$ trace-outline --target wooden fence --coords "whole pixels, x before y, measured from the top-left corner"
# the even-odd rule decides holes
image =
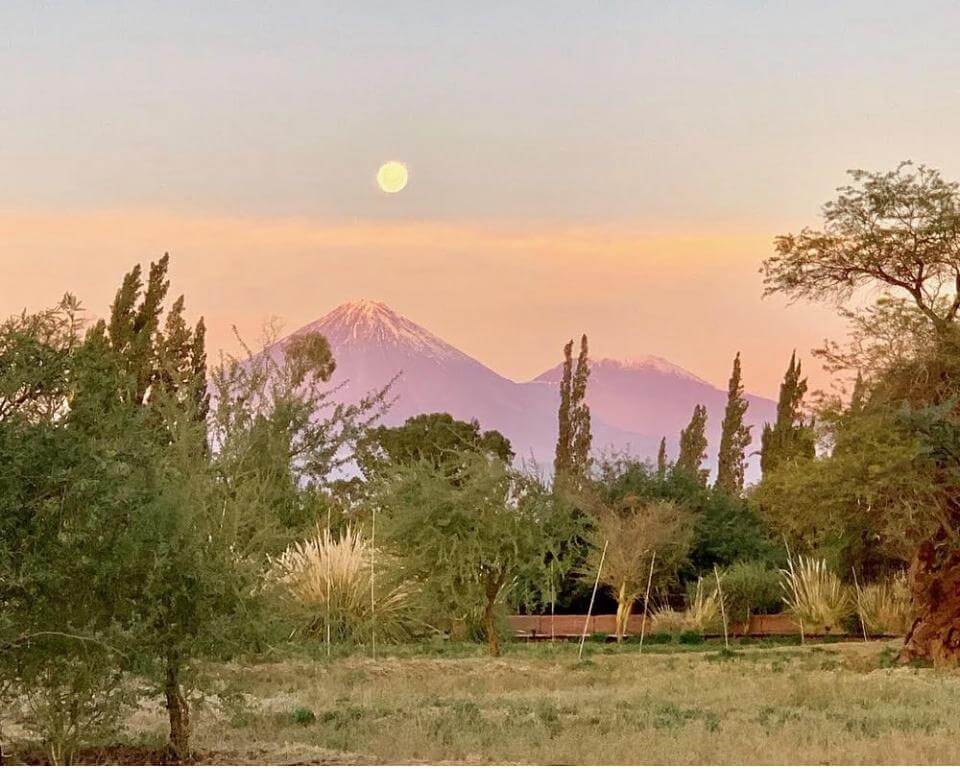
[[[615,614],[593,615],[588,622],[586,615],[512,615],[508,618],[511,629],[518,638],[542,638],[547,637],[566,638],[579,637],[582,633],[586,622],[588,635],[596,633],[613,634],[615,630]],[[766,636],[771,635],[796,635],[800,633],[799,625],[787,614],[776,614],[772,615],[752,615],[749,622],[732,623],[729,628],[732,635]],[[642,615],[632,615],[628,623],[627,632],[631,635],[638,635],[641,629]],[[650,621],[648,617],[646,632],[651,633]]]

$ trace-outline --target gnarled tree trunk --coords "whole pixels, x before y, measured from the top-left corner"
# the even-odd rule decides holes
[[[910,568],[910,583],[916,618],[907,636],[899,658],[900,663],[907,663],[917,659],[927,660],[939,667],[960,665],[960,548],[955,537],[941,524],[936,534],[921,544]],[[960,520],[954,509],[950,518]]]
[[[484,582],[485,602],[483,617],[483,625],[484,633],[491,656],[500,656],[501,652],[499,637],[496,625],[496,602],[504,581],[502,574],[489,573],[486,577]]]
[[[164,691],[170,726],[169,739],[169,748],[171,755],[174,759],[182,761],[189,756],[190,721],[189,716],[189,704],[183,695],[179,680],[179,665],[176,660],[168,659]]]

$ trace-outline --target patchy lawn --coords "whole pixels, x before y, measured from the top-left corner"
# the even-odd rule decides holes
[[[889,667],[895,643],[844,643],[801,646],[736,645],[727,653],[719,646],[652,646],[639,655],[635,646],[588,645],[583,662],[578,662],[576,644],[509,644],[500,660],[484,657],[480,648],[468,645],[385,648],[375,661],[360,653],[333,657],[300,655],[208,666],[220,692],[195,709],[194,740],[200,761],[224,763],[757,763],[960,763],[960,676],[927,669]],[[154,747],[163,745],[164,713],[156,707],[144,707],[128,722],[127,744]]]

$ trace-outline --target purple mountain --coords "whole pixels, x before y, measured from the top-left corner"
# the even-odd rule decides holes
[[[484,429],[496,429],[509,438],[519,459],[535,461],[549,472],[555,447],[560,365],[523,384],[507,379],[381,303],[365,300],[343,304],[318,320],[293,333],[320,332],[329,340],[337,365],[332,385],[342,385],[338,396],[350,403],[398,376],[391,395],[397,399],[384,420],[388,425],[400,424],[409,417],[423,412],[447,412],[460,419],[477,419]],[[696,403],[706,404],[710,416],[708,430],[711,454],[716,452],[726,393],[665,360],[651,357],[632,361],[593,360],[588,390],[595,450],[620,449],[641,457],[654,457],[661,437],[666,435],[670,451],[675,454],[680,429],[685,426]],[[758,426],[774,418],[775,402],[749,395],[748,421]],[[754,427],[754,443],[759,444],[759,426]],[[753,466],[747,476],[756,478],[757,470]]]

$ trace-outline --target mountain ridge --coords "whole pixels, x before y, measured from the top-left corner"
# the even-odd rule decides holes
[[[529,459],[548,469],[552,464],[562,363],[527,381],[516,381],[502,375],[386,305],[376,300],[361,299],[341,304],[278,342],[280,352],[290,338],[313,330],[327,337],[337,363],[332,384],[339,387],[342,399],[350,403],[396,378],[393,390],[394,404],[383,420],[388,425],[400,424],[407,418],[423,412],[444,411],[459,419],[477,419],[484,429],[497,429],[510,439],[518,458]],[[680,429],[685,426],[696,403],[708,406],[709,465],[714,463],[726,392],[661,356],[646,355],[621,359],[599,358],[592,361],[587,397],[591,410],[595,452],[628,450],[647,460],[655,455],[661,437],[667,437],[668,449],[675,452]],[[756,425],[773,419],[775,402],[749,393],[748,421]],[[748,475],[752,477],[759,471],[754,457],[748,460]],[[753,429],[755,443],[759,441],[759,427]]]

